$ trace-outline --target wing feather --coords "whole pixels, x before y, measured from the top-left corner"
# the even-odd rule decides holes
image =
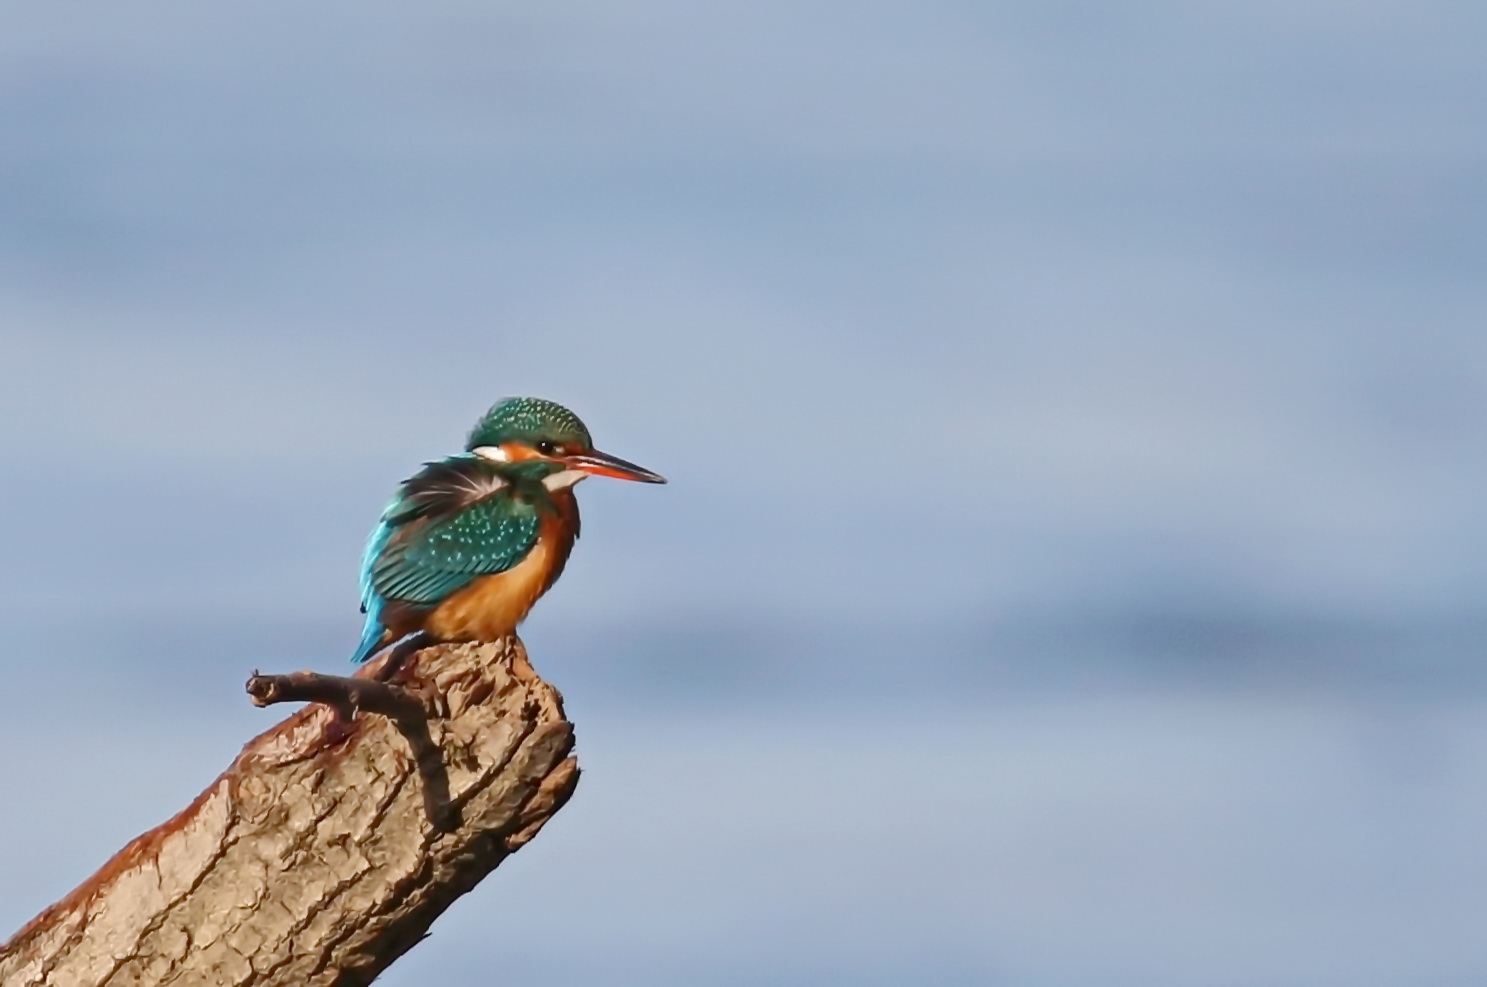
[[[376,600],[431,606],[482,575],[505,571],[520,561],[535,543],[540,523],[535,507],[511,494],[509,484],[491,465],[474,456],[459,456],[428,465],[405,483],[386,511],[367,545],[362,570],[363,607],[370,608]]]

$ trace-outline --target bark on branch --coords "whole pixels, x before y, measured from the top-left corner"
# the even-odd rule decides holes
[[[315,702],[334,707],[344,720],[351,720],[357,711],[373,712],[406,722],[415,721],[426,716],[427,711],[417,695],[400,686],[363,677],[332,676],[306,671],[265,676],[255,672],[246,685],[246,690],[253,704],[261,707],[283,702]]]
[[[424,936],[434,919],[510,854],[530,840],[571,795],[578,778],[571,725],[565,720],[560,694],[534,674],[519,640],[512,638],[497,644],[436,646],[407,657],[390,684],[375,681],[384,669],[373,663],[352,679],[297,673],[249,680],[255,703],[317,700],[249,743],[224,774],[179,815],[133,841],[79,888],[35,919],[0,949],[0,984],[10,987],[351,987],[370,981]]]

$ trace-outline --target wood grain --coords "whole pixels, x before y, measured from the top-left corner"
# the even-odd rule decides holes
[[[565,719],[560,694],[533,672],[519,639],[492,644],[442,645],[408,656],[393,681],[423,704],[424,715],[385,716],[363,711],[348,723],[330,705],[309,705],[250,742],[226,772],[180,814],[129,844],[88,881],[26,926],[0,950],[0,983],[8,987],[350,987],[367,983],[423,937],[436,917],[533,836],[572,795],[578,776],[572,725]],[[383,671],[375,663],[357,675],[375,678]]]

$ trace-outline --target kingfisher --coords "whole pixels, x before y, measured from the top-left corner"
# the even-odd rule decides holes
[[[401,484],[369,538],[361,566],[361,608],[367,620],[352,662],[363,663],[384,648],[417,633],[422,641],[492,641],[509,635],[561,574],[581,527],[573,486],[592,475],[650,483],[666,483],[662,476],[594,448],[589,430],[573,412],[551,401],[527,396],[499,400],[470,431],[464,453],[429,463]]]

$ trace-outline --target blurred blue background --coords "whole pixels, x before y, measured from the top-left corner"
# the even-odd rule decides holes
[[[274,714],[249,708],[240,687],[251,668],[340,670],[357,637],[356,568],[363,538],[394,484],[424,460],[456,450],[478,414],[499,395],[539,393],[575,407],[604,447],[669,475],[668,488],[585,484],[585,536],[565,577],[525,628],[538,667],[567,694],[586,773],[576,799],[534,844],[453,909],[384,983],[688,985],[1479,985],[1487,976],[1487,650],[1484,434],[1487,374],[1487,6],[1449,2],[808,3],[139,3],[21,0],[0,29],[0,490],[5,519],[2,784],[13,798],[0,815],[0,937],[71,888],[127,840],[185,805]]]

